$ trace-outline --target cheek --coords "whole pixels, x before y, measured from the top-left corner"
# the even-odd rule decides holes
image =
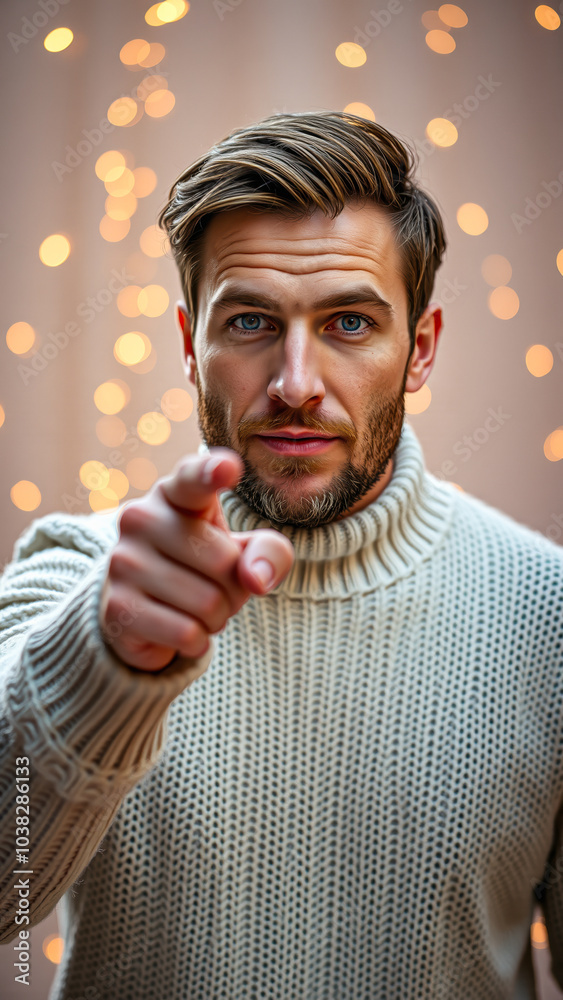
[[[209,353],[209,357],[203,359],[203,370],[202,383],[205,392],[212,395],[220,400],[227,411],[236,417],[244,411],[248,401],[253,399],[258,390],[256,378],[251,369],[235,364],[233,357]]]
[[[332,383],[342,399],[347,400],[349,407],[361,413],[366,407],[367,402],[375,400],[379,397],[384,398],[394,395],[400,390],[402,369],[397,363],[397,359],[390,355],[381,353],[376,359],[372,357],[364,357],[362,364],[356,367],[353,373],[347,373],[345,377],[336,375]]]

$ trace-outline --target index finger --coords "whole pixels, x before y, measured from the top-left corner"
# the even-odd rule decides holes
[[[189,455],[180,460],[170,477],[161,480],[160,487],[165,497],[171,505],[183,512],[209,520],[225,530],[228,530],[217,495],[218,490],[233,487],[238,482],[243,470],[243,464],[239,455],[233,450],[222,447],[211,448],[209,454],[199,455]]]

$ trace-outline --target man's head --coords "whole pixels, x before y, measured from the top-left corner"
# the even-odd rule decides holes
[[[413,155],[384,128],[353,115],[329,113],[278,115],[232,134],[180,175],[160,216],[180,270],[186,303],[179,308],[188,375],[197,387],[200,425],[206,444],[229,446],[242,455],[245,471],[236,492],[272,523],[315,526],[360,509],[377,496],[388,482],[404,416],[404,392],[418,389],[430,374],[441,324],[440,309],[428,303],[446,242],[437,206],[412,182]],[[265,439],[265,431],[280,433],[287,430],[334,435],[334,440],[307,452]]]

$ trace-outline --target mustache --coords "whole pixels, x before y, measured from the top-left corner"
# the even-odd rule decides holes
[[[303,430],[317,431],[335,437],[340,437],[354,445],[357,439],[357,433],[354,427],[345,421],[331,420],[329,416],[323,417],[321,413],[314,414],[302,412],[297,409],[287,409],[280,414],[243,418],[238,427],[238,435],[242,444],[246,444],[250,437],[257,434],[280,430],[285,427],[290,426]]]

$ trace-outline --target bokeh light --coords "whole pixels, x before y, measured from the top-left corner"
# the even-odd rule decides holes
[[[159,89],[149,94],[145,101],[145,111],[150,117],[157,118],[163,117],[171,112],[175,105],[175,95],[169,90]]]
[[[140,84],[137,86],[136,95],[139,100],[146,101],[150,94],[158,90],[168,90],[168,83],[165,77],[161,75],[149,75],[144,77]]]
[[[129,481],[127,477],[120,469],[114,468],[109,468],[109,481],[107,489],[112,490],[118,498],[120,500],[125,497],[129,490]]]
[[[153,370],[157,361],[157,353],[153,346],[151,348],[150,353],[141,361],[134,365],[129,366],[129,370],[138,375],[146,374]]]
[[[117,150],[109,150],[98,157],[95,166],[95,172],[98,178],[103,181],[117,179],[126,167],[125,155]]]
[[[547,459],[553,462],[561,460],[563,457],[563,427],[559,426],[557,429],[550,433],[544,442],[544,453]]]
[[[364,103],[360,102],[352,102],[345,107],[344,111],[350,114],[353,114],[371,121],[375,123],[375,114],[371,107]]]
[[[0,426],[1,428],[5,421],[5,413],[4,409],[0,404]]]
[[[499,254],[492,254],[484,258],[481,267],[481,272],[486,283],[493,287],[497,287],[500,285],[507,285],[511,279],[512,275],[512,267],[507,258]]]
[[[134,124],[142,112],[133,98],[125,96],[119,98],[112,102],[107,111],[107,117],[111,124],[120,127],[126,127]]]
[[[445,148],[455,144],[458,138],[458,132],[456,127],[448,119],[442,118],[435,118],[430,121],[426,127],[426,133],[428,137],[436,146]]]
[[[51,31],[45,38],[43,43],[46,50],[52,52],[60,52],[67,48],[73,40],[74,36],[72,30],[66,27],[60,27]]]
[[[535,10],[535,17],[538,23],[544,28],[548,30],[555,30],[560,27],[561,21],[559,14],[549,5],[539,5]]]
[[[190,5],[186,0],[165,0],[165,2],[160,2],[152,5],[145,13],[145,21],[150,25],[156,27],[179,20],[188,12]]]
[[[182,18],[189,11],[189,4],[183,0],[164,0],[157,5],[157,15],[161,22],[168,23],[176,21]]]
[[[422,15],[421,20],[422,24],[428,31],[433,30],[449,30],[448,26],[445,23],[440,17],[437,10],[428,10]]]
[[[136,211],[138,202],[136,197],[131,192],[123,197],[117,197],[109,194],[105,202],[105,210],[107,215],[114,220],[122,220],[129,219]]]
[[[562,275],[563,275],[563,249],[561,249],[558,253],[556,259],[556,264],[557,268]]]
[[[41,244],[39,250],[39,257],[44,264],[51,267],[56,267],[63,263],[68,257],[71,249],[69,240],[63,234],[52,234],[44,239]]]
[[[128,404],[130,397],[130,390],[126,383],[119,379],[113,379],[101,383],[96,389],[94,393],[94,401],[95,405],[100,412],[107,415],[112,415],[121,411]]]
[[[405,412],[408,414],[418,414],[427,410],[430,405],[432,397],[431,391],[426,383],[420,389],[412,393],[405,393],[404,399],[405,405]]]
[[[438,9],[437,13],[443,23],[453,28],[459,28],[468,24],[468,16],[462,8],[453,4],[443,4]]]
[[[10,491],[10,496],[13,503],[17,508],[23,511],[31,511],[36,509],[41,503],[41,494],[39,489],[34,482],[26,480],[21,480],[14,484]]]
[[[42,943],[42,949],[45,956],[49,961],[56,965],[60,964],[63,956],[64,948],[64,942],[63,938],[56,934],[46,936]]]
[[[127,463],[125,471],[131,485],[136,489],[143,490],[149,490],[158,477],[158,472],[156,467],[152,461],[144,457],[137,457],[132,459]]]
[[[104,240],[108,242],[118,242],[126,237],[130,230],[130,219],[119,220],[113,219],[109,215],[104,215],[99,224],[99,231]]]
[[[138,296],[142,289],[140,285],[129,285],[122,288],[118,294],[116,302],[119,312],[126,317],[133,318],[140,315],[140,310],[138,304]]]
[[[105,464],[97,460],[88,460],[81,465],[79,472],[79,477],[82,484],[89,490],[100,490],[106,488],[109,482],[109,471]]]
[[[540,344],[535,344],[528,349],[525,359],[526,366],[529,372],[536,377],[542,377],[550,372],[553,366],[554,361],[552,352],[547,346]]]
[[[459,227],[466,233],[470,235],[480,235],[488,228],[488,216],[484,209],[479,205],[475,203],[464,203],[457,210],[456,216]]]
[[[117,361],[123,365],[128,366],[135,365],[147,358],[151,350],[151,344],[149,339],[142,332],[134,331],[121,335],[116,341],[114,347],[114,355]]]
[[[537,920],[531,924],[530,933],[531,944],[533,948],[541,950],[548,948],[549,944],[546,926],[543,921]]]
[[[104,185],[108,194],[119,198],[123,197],[132,192],[135,184],[135,176],[132,170],[126,167],[119,172],[118,176],[114,176],[114,171],[111,171],[111,175],[107,175],[104,181]]]
[[[33,346],[35,342],[36,336],[34,329],[30,324],[24,321],[18,321],[10,326],[6,334],[6,341],[8,349],[13,353],[19,355],[27,353]]]
[[[141,58],[138,59],[138,64],[144,68],[150,68],[161,62],[165,55],[165,46],[157,42],[155,43],[150,43],[149,53]]]
[[[154,190],[157,183],[157,175],[150,167],[138,167],[133,172],[133,182],[132,193],[138,198],[148,197]]]
[[[137,424],[137,431],[140,439],[146,443],[154,446],[162,444],[169,438],[171,431],[171,426],[169,421],[165,415],[157,411],[151,411],[142,415]]]
[[[99,418],[96,424],[96,434],[100,442],[110,448],[117,447],[122,444],[126,437],[127,433],[127,428],[124,422],[121,418],[114,416],[104,416]]]
[[[489,294],[488,299],[488,305],[491,312],[495,317],[504,320],[512,319],[517,313],[519,309],[519,298],[515,290],[509,287],[503,286],[495,287]]]
[[[163,256],[166,252],[169,246],[167,236],[159,226],[153,225],[146,228],[141,234],[139,241],[140,248],[148,257],[157,258]]]
[[[448,54],[455,50],[456,44],[454,39],[447,31],[440,29],[434,29],[427,32],[425,39],[427,46],[433,51],[439,54]]]
[[[175,422],[180,422],[189,418],[193,411],[193,401],[191,396],[187,390],[180,388],[171,388],[166,390],[161,399],[161,408],[166,417]]]
[[[138,297],[138,305],[141,312],[145,316],[153,318],[161,315],[165,312],[169,305],[169,297],[165,288],[157,284],[151,284],[142,289]]]
[[[151,46],[146,40],[137,38],[131,40],[122,46],[119,55],[121,62],[127,66],[135,66],[139,64],[141,60],[149,56]]]
[[[108,487],[103,489],[91,491],[89,495],[89,504],[93,512],[100,513],[113,510],[119,506],[119,498],[115,492]]]
[[[352,42],[343,42],[336,47],[335,54],[337,60],[344,66],[351,68],[356,68],[364,64],[367,59],[367,55],[363,47],[356,43]]]

